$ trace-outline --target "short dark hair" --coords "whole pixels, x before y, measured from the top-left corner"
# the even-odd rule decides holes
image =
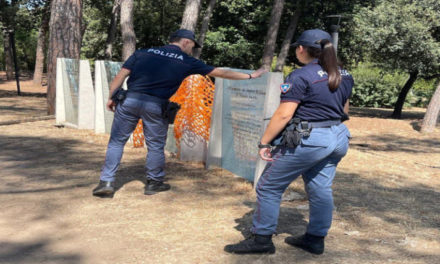
[[[176,36],[172,36],[169,38],[169,42],[172,43],[178,42],[183,38]]]

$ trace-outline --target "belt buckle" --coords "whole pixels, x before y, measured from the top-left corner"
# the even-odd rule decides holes
[[[300,129],[303,130],[308,130],[309,128],[309,122],[307,121],[301,121],[299,125]]]

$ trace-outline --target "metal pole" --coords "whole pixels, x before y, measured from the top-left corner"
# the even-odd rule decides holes
[[[338,37],[339,31],[338,33],[340,26],[338,25],[331,25],[330,28],[332,39],[333,45],[336,53],[337,55],[338,41]]]
[[[16,52],[15,41],[14,31],[10,29],[9,34],[10,44],[12,47],[12,54],[15,66],[15,75],[17,87],[17,93],[20,97],[21,93],[20,91],[19,72],[19,67],[18,65]]]
[[[340,23],[342,16],[343,15],[328,15],[327,18],[329,18],[332,20],[334,19],[332,18],[337,18],[337,23],[335,24],[330,25],[330,31],[332,38],[332,43],[334,47],[336,53],[337,55],[338,40],[339,36],[338,35],[340,27]]]

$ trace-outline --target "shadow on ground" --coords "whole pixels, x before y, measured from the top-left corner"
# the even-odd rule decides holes
[[[440,201],[440,193],[429,186],[418,184],[408,187],[399,187],[393,188],[384,186],[372,180],[365,179],[361,175],[344,173],[339,172],[335,178],[334,187],[334,198],[338,217],[336,221],[343,222],[365,234],[363,237],[351,236],[335,236],[330,229],[330,238],[326,238],[327,244],[326,253],[320,256],[316,256],[299,249],[286,245],[283,238],[273,237],[278,253],[274,255],[231,255],[232,263],[299,263],[312,261],[338,263],[383,263],[387,262],[400,263],[435,263],[435,259],[440,259],[440,253],[433,251],[429,253],[416,252],[410,247],[403,246],[395,241],[405,241],[406,237],[416,237],[430,241],[438,239],[430,230],[438,230],[440,226],[439,218],[440,212],[440,206],[435,201]],[[289,202],[282,202],[280,212],[277,233],[286,236],[304,234],[308,222],[303,218],[309,212],[298,210],[289,206]],[[238,224],[235,228],[245,237],[249,237],[252,221],[253,209],[234,221]],[[386,224],[368,222],[367,217],[378,218]],[[354,254],[349,250],[354,248],[363,248]],[[350,243],[345,251],[340,243]],[[244,203],[251,208],[255,208],[255,203]],[[391,175],[383,175],[384,178]]]
[[[281,205],[280,212],[278,220],[277,233],[280,234],[298,235],[304,233],[307,223],[304,219],[304,217],[300,210],[294,208],[288,207]],[[252,217],[254,213],[254,209],[256,208],[256,202],[247,202],[249,201],[243,203],[248,207],[253,209],[247,213],[240,218],[234,220],[237,224],[236,229],[241,232],[244,238],[248,238],[251,234],[250,230],[252,226]]]
[[[18,97],[46,97],[46,93],[35,93],[25,92],[21,92],[19,96],[17,93],[17,91],[4,90],[0,90],[0,98]]]
[[[419,184],[415,184],[409,187],[387,187],[373,180],[366,179],[357,174],[339,173],[336,177],[334,183],[334,197],[337,210],[346,221],[358,226],[363,224],[361,218],[363,214],[377,217],[391,224],[402,225],[402,232],[405,232],[405,225],[410,225],[413,230],[419,228],[440,228],[440,222],[437,221],[440,214],[440,205],[434,201],[440,201],[440,192],[434,189],[430,186]],[[392,175],[381,175],[381,177],[392,177]]]
[[[372,143],[350,143],[350,146],[362,151],[388,152],[396,152],[419,153],[431,153],[436,152],[440,153],[440,141],[433,139],[417,139],[416,141],[412,138],[405,137],[401,136],[397,136],[394,134],[385,134],[381,135],[373,135],[362,137],[356,137],[355,140],[357,142],[374,142]]]
[[[81,263],[81,256],[77,254],[70,253],[62,254],[58,253],[54,253],[50,248],[51,242],[48,240],[39,240],[41,241],[22,243],[13,243],[4,241],[0,242],[0,263],[19,263],[23,264],[44,263],[74,264]]]
[[[375,108],[350,107],[350,116],[361,117],[372,117],[388,119],[392,119],[391,116],[393,112],[393,109]],[[425,112],[405,109],[406,110],[402,111],[402,115],[400,119],[407,120],[419,119],[423,119]]]
[[[18,177],[15,181],[5,180],[0,189],[0,197],[20,195],[28,193],[47,193],[67,189],[77,188],[82,190],[86,188],[91,190],[98,180],[99,170],[103,163],[103,153],[105,146],[89,144],[79,140],[44,137],[28,137],[0,135],[0,155],[2,178]],[[373,227],[363,221],[364,216],[373,216],[401,231],[394,236],[401,236],[408,233],[440,228],[439,217],[440,207],[436,201],[440,201],[440,193],[430,186],[419,184],[401,187],[389,187],[357,174],[338,172],[334,185],[335,204],[339,215],[343,221],[363,229],[379,233],[382,227]],[[180,162],[172,159],[167,161],[166,168],[169,179],[174,181],[174,186],[168,194],[185,198],[186,194],[196,195],[197,199],[209,199],[216,200],[231,196],[239,196],[241,191],[235,191],[234,186],[238,183],[244,183],[242,179],[233,178],[230,173],[223,173],[219,170],[206,171],[203,166]],[[0,262],[21,263],[34,263],[39,261],[43,263],[81,263],[81,256],[74,254],[61,255],[48,250],[51,241],[42,240],[35,242],[12,243],[5,241],[0,242]],[[304,232],[306,225],[304,213],[283,203],[281,208],[277,233],[293,235]],[[140,155],[123,164],[117,175],[117,189],[132,181],[140,181],[145,183],[144,172],[144,155]],[[388,261],[387,257],[369,249],[364,249],[360,257],[352,256],[346,252],[329,252],[330,256],[349,263],[356,260],[365,262],[364,256],[373,255],[378,263]],[[434,255],[422,255],[408,251],[403,247],[393,243],[382,245],[394,253],[412,257],[412,259],[439,258],[440,254]],[[41,201],[41,217],[53,218],[63,201]],[[236,229],[246,237],[249,233],[253,209],[236,219]],[[278,252],[288,260],[311,259],[308,255],[291,248]],[[376,139],[392,141],[397,145],[411,144],[404,138],[386,135]],[[364,239],[352,237],[350,242],[360,245],[371,242]],[[433,146],[438,149],[438,143],[427,140],[421,143],[424,147]],[[255,202],[245,202],[245,207],[254,208]],[[70,199],[83,199],[82,193]],[[266,263],[271,263],[271,256],[265,256]],[[183,185],[180,180],[190,183],[190,187]],[[242,194],[250,193],[250,189],[243,189]],[[236,263],[244,263],[238,257]],[[391,177],[394,175],[381,175],[381,177]],[[401,147],[400,151],[406,151],[406,147]],[[52,202],[48,206],[45,202]],[[39,188],[34,186],[46,186]]]

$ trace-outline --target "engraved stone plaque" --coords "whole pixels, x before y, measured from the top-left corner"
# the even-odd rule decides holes
[[[268,123],[267,119],[269,119],[278,106],[280,93],[279,86],[283,81],[282,73],[267,73],[260,78],[241,81],[228,80],[219,78],[216,79],[216,91],[214,100],[213,115],[211,123],[211,131],[208,149],[207,167],[216,166],[224,168],[237,175],[252,181],[258,178],[266,163],[258,157],[258,143]],[[235,70],[250,74],[253,71],[243,70]]]

